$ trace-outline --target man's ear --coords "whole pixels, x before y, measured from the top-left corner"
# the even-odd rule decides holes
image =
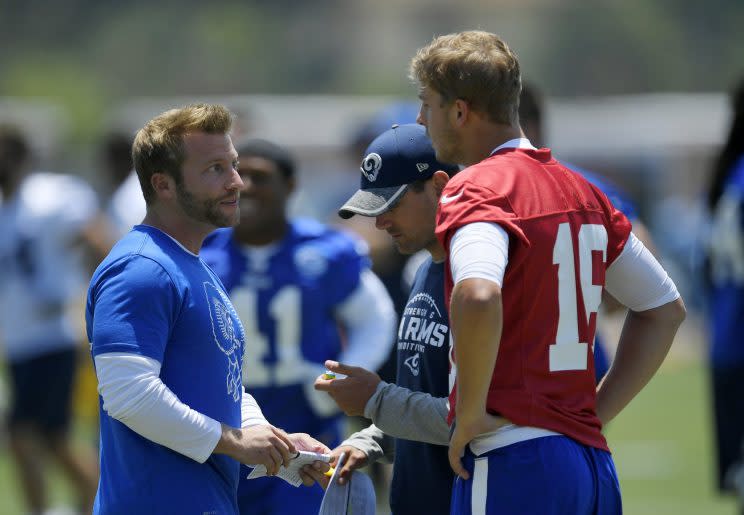
[[[169,174],[161,172],[156,172],[151,176],[150,183],[156,195],[156,198],[169,199],[175,198],[176,194],[176,187],[174,178]]]
[[[456,99],[453,104],[453,115],[454,119],[453,121],[456,125],[461,126],[465,124],[471,115],[471,111],[469,103],[465,100],[461,99]]]
[[[436,193],[439,198],[444,188],[450,179],[449,175],[445,172],[440,170],[441,171],[436,171],[432,177],[432,182]]]

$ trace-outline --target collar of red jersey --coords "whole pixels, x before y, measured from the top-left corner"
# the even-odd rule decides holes
[[[538,150],[531,143],[528,138],[516,138],[507,141],[494,149],[488,156],[492,156],[499,151],[506,148],[514,148],[521,149]]]

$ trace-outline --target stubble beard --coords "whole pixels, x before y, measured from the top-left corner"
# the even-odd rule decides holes
[[[235,214],[231,216],[223,214],[220,210],[219,205],[220,200],[208,199],[201,202],[181,184],[177,184],[176,188],[178,204],[189,217],[199,222],[211,225],[217,227],[231,227],[237,225],[239,218],[239,204],[237,207]]]

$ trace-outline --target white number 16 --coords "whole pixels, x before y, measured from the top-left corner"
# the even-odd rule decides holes
[[[550,345],[549,354],[549,371],[583,370],[587,369],[590,347],[589,342],[581,342],[579,338],[579,328],[576,271],[576,258],[574,252],[572,235],[569,223],[563,223],[559,226],[553,253],[553,263],[558,265],[558,288],[559,318],[555,343]],[[602,286],[593,284],[593,268],[592,251],[602,251],[602,263],[606,262],[607,246],[608,237],[605,227],[599,224],[587,224],[581,226],[578,235],[578,254],[579,286],[583,295],[584,314],[587,324],[592,313],[596,313],[601,302]]]

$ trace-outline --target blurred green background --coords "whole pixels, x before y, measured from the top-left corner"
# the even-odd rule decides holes
[[[739,0],[710,0],[706,2],[681,2],[674,0],[635,0],[586,2],[582,0],[333,0],[176,1],[46,0],[0,0],[0,96],[51,99],[64,105],[73,121],[72,138],[78,141],[94,137],[110,104],[128,96],[218,95],[256,93],[293,94],[409,94],[406,66],[412,53],[435,35],[477,27],[502,34],[519,55],[525,75],[542,86],[550,96],[580,96],[656,92],[726,91],[742,71],[744,3]]]

